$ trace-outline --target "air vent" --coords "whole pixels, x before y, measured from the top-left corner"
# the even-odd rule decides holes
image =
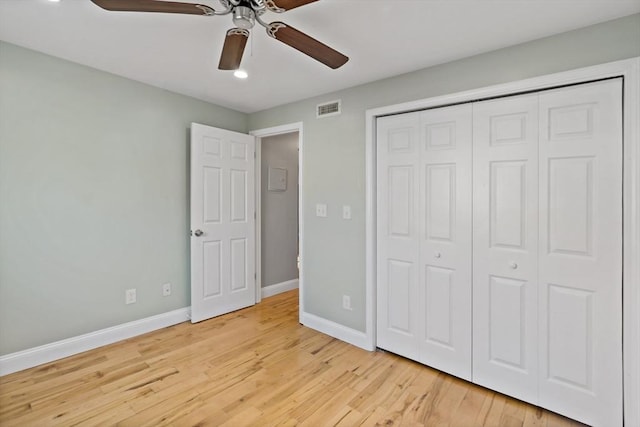
[[[322,118],[341,114],[341,100],[333,101],[317,105],[317,109],[316,110],[317,114],[317,118]]]

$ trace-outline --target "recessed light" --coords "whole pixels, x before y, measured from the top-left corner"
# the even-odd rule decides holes
[[[235,71],[234,72],[234,76],[239,79],[245,79],[248,77],[248,73],[246,71],[239,69]]]
[[[61,0],[47,0],[50,2],[58,2]]]

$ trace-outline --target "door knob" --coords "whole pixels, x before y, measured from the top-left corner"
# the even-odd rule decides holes
[[[434,257],[434,258],[439,259],[437,258],[441,258],[441,253],[439,252],[435,252]]]
[[[518,264],[514,262],[512,262],[511,261],[510,266],[512,269],[516,269],[518,268]]]
[[[204,234],[202,230],[198,229],[199,230],[196,230],[194,234],[195,234],[195,236],[199,237],[203,235]]]

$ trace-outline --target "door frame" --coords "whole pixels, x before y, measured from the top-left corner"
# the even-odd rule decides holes
[[[303,243],[303,195],[302,191],[303,175],[303,122],[297,122],[273,127],[254,130],[248,133],[256,138],[255,163],[255,172],[256,234],[256,252],[255,256],[256,276],[256,303],[260,302],[262,298],[262,287],[261,274],[262,270],[261,255],[261,200],[262,196],[261,177],[261,165],[262,143],[262,138],[298,132],[298,231],[298,241],[300,262],[299,267],[299,313],[303,312]]]
[[[372,109],[366,111],[366,151],[365,155],[366,181],[365,187],[366,207],[365,279],[366,295],[366,348],[373,351],[376,347],[376,191],[376,121],[378,117],[522,93],[616,77],[623,77],[623,281],[623,393],[625,425],[640,425],[640,408],[637,404],[640,399],[640,357],[640,265],[637,261],[640,257],[640,57],[628,59],[497,85]]]

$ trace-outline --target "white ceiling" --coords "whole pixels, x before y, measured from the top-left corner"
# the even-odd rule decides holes
[[[241,63],[251,76],[246,80],[238,80],[229,72],[216,70],[226,30],[232,27],[231,16],[201,16],[149,13],[111,12],[100,9],[88,0],[62,0],[58,3],[41,0],[0,0],[0,39],[139,81],[248,113],[473,55],[640,12],[640,0],[322,0],[281,14],[267,13],[262,18],[267,21],[281,20],[316,38],[350,57],[350,61],[339,70],[332,70],[266,35],[263,27],[255,26]],[[220,9],[217,0],[201,0],[197,2]]]

